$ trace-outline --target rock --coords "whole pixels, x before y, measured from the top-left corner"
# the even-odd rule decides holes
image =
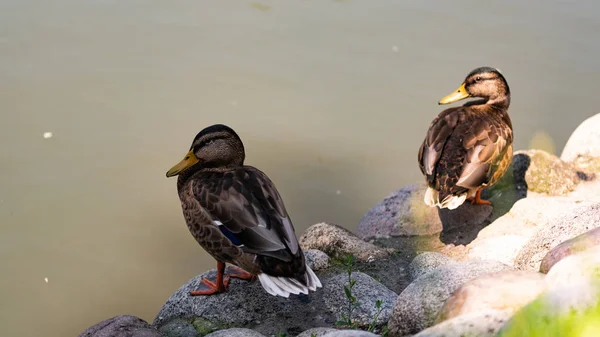
[[[257,332],[249,329],[239,328],[230,328],[232,329],[227,329],[214,332],[207,335],[204,337],[265,337],[264,335]]]
[[[571,135],[564,148],[561,155],[561,159],[565,161],[574,161],[580,156],[600,157],[600,114],[596,114],[582,122]]]
[[[479,276],[510,269],[509,267],[496,261],[489,261],[475,260],[450,264],[436,269],[423,275],[410,284],[398,297],[388,324],[390,336],[399,336],[416,333],[428,327],[432,326],[440,309],[453,292],[466,282]]]
[[[425,185],[411,185],[396,191],[368,211],[362,218],[355,231],[358,237],[365,239],[380,237],[426,235],[436,234],[442,231],[442,224],[439,217],[437,209],[428,206],[424,203]]]
[[[580,181],[580,175],[574,165],[563,161],[557,157],[544,151],[538,150],[529,150],[527,151],[519,151],[515,154],[520,154],[527,155],[530,159],[530,164],[525,175],[525,179],[527,183],[528,190],[539,193],[556,196],[565,195],[574,190],[576,186]]]
[[[486,310],[467,314],[456,317],[426,329],[412,337],[463,337],[465,336],[490,337],[494,336],[499,329],[503,326],[510,317],[510,313],[498,310]]]
[[[598,336],[600,316],[600,284],[592,282],[573,284],[566,287],[557,288],[545,293],[516,313],[498,333],[497,337],[545,336]]]
[[[440,322],[467,314],[476,313],[488,310],[498,310],[512,312],[516,311],[533,300],[546,289],[546,284],[544,279],[544,275],[536,272],[522,271],[501,271],[503,272],[494,273],[481,276],[467,282],[458,288],[446,301],[441,309],[436,321]]]
[[[596,246],[600,246],[600,226],[576,237],[572,239],[563,242],[551,249],[541,261],[540,270],[541,273],[546,273],[558,262],[564,258],[573,254],[575,254]]]
[[[324,337],[378,337],[378,335],[369,332],[357,330],[341,330],[339,331],[331,332],[325,335],[322,336]]]
[[[498,237],[487,238],[480,240],[476,240],[470,247],[468,255],[468,259],[495,260],[510,266],[514,266],[514,261],[520,250],[528,241],[529,239],[526,237],[514,235],[503,235]]]
[[[596,246],[581,253],[566,257],[555,264],[553,268],[548,273],[546,277],[546,281],[550,287],[557,288],[591,280],[596,280],[600,281],[600,246]]]
[[[515,268],[523,270],[539,270],[542,258],[553,248],[559,244],[567,240],[600,226],[600,203],[592,205],[580,207],[566,214],[560,215],[549,220],[540,226],[541,228],[521,250],[515,260]]]
[[[370,243],[365,242],[347,230],[339,226],[325,223],[321,223],[310,226],[301,237],[299,241],[303,250],[316,249],[321,250],[331,257],[339,259],[343,259],[348,255],[353,255],[358,260],[364,262],[370,262],[379,259],[387,258],[390,254],[391,250],[382,249]]]
[[[227,292],[220,294],[208,296],[190,296],[188,292],[197,288],[202,277],[207,277],[212,280],[216,277],[216,269],[194,277],[184,285],[167,300],[154,320],[154,325],[160,328],[175,319],[190,318],[197,331],[200,329],[204,331],[219,330],[236,327],[241,328],[249,328],[266,335],[279,331],[294,335],[316,326],[331,326],[337,318],[324,304],[323,297],[323,287],[307,296],[301,296],[291,295],[288,299],[267,294],[258,281],[250,282],[232,278]],[[320,276],[324,287],[328,287],[327,279]]]
[[[355,262],[355,266],[352,270],[363,272],[382,284],[389,289],[398,294],[408,286],[410,279],[408,273],[408,262],[399,254],[392,254],[389,258],[378,260],[368,263]]]
[[[322,327],[316,327],[318,328],[313,328],[305,331],[301,333],[297,336],[295,337],[321,337],[327,334],[328,333],[338,331],[338,330],[332,328]]]
[[[360,272],[353,272],[351,277],[357,281],[352,289],[352,294],[357,300],[358,306],[354,310],[351,317],[361,326],[367,326],[373,322],[373,318],[377,315],[376,301],[382,300],[381,311],[378,316],[377,325],[384,325],[388,320],[392,311],[394,303],[398,295],[381,284],[368,275]],[[327,285],[323,290],[323,296],[326,307],[333,314],[340,315],[342,312],[347,314],[347,310],[349,303],[344,291],[344,286],[349,284],[348,275],[344,273],[336,275],[329,279]]]
[[[425,252],[416,256],[412,261],[409,266],[409,274],[412,281],[425,274],[438,268],[456,262],[444,254],[433,252]]]
[[[305,250],[304,253],[307,265],[314,271],[319,271],[325,269],[329,267],[329,259],[328,255],[323,252],[319,250],[313,249]]]
[[[161,337],[161,334],[154,328],[145,321],[134,316],[126,315],[119,315],[103,321],[86,329],[83,333],[78,336],[83,337]]]
[[[189,320],[185,319],[175,319],[164,325],[159,328],[160,333],[165,337],[194,337],[203,336],[213,331],[213,329],[209,329],[201,331],[197,331],[194,326]]]

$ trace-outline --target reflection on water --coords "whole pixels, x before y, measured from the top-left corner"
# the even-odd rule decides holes
[[[0,267],[3,272],[0,281],[0,331],[2,335],[74,336],[90,324],[119,313],[129,313],[151,320],[165,299],[192,276],[214,266],[214,262],[197,246],[183,223],[174,181],[164,178],[165,171],[185,153],[194,135],[208,124],[225,123],[236,129],[246,143],[248,163],[263,169],[279,187],[298,232],[318,221],[331,221],[352,229],[365,211],[396,188],[422,179],[416,163],[416,152],[431,119],[440,111],[436,101],[459,84],[466,72],[482,64],[501,68],[513,90],[511,112],[517,148],[525,148],[540,129],[561,150],[570,132],[600,104],[596,83],[600,73],[598,2],[505,2],[492,5],[476,1],[403,3],[396,1],[263,1],[259,2],[186,0],[169,1],[113,0],[66,1],[0,0],[0,157]]]

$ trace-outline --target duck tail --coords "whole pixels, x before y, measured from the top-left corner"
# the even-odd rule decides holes
[[[302,293],[308,295],[309,291],[316,291],[317,288],[322,287],[322,284],[314,272],[306,265],[306,271],[304,275],[304,283],[292,277],[281,277],[269,275],[262,273],[258,274],[258,278],[266,292],[274,296],[289,297],[290,294],[298,294]]]
[[[425,194],[424,200],[427,205],[431,207],[447,208],[451,210],[458,208],[459,206],[463,204],[467,197],[467,193],[458,196],[454,195],[446,195],[440,203],[439,196],[439,192],[429,186]]]

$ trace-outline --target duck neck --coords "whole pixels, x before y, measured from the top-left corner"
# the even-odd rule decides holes
[[[510,103],[510,95],[501,95],[503,96],[492,97],[494,98],[491,97],[486,100],[485,104],[493,106],[500,109],[506,109],[509,107]]]

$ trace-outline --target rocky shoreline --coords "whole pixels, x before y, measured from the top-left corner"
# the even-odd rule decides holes
[[[423,204],[424,185],[412,185],[398,190],[367,212],[354,233],[333,224],[322,223],[311,226],[299,239],[308,262],[321,279],[323,288],[307,296],[292,296],[288,299],[268,295],[258,283],[233,279],[228,293],[203,297],[189,297],[188,292],[197,285],[202,276],[215,274],[215,269],[197,276],[184,285],[168,299],[151,324],[132,316],[117,316],[90,327],[79,336],[89,337],[120,336],[151,337],[217,337],[221,336],[244,337],[284,336],[315,337],[387,336],[392,337],[527,336],[536,329],[592,329],[589,336],[600,335],[600,325],[586,325],[590,317],[600,320],[600,113],[584,121],[571,136],[560,158],[540,150],[518,151],[513,158],[512,167],[497,185],[485,191],[484,197],[493,202],[493,206],[464,204],[455,211],[432,209]]]

